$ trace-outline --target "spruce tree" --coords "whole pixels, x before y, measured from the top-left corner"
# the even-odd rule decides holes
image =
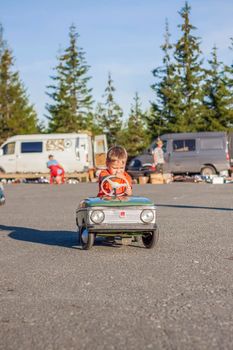
[[[2,30],[1,28],[0,41],[0,141],[3,142],[7,137],[18,134],[30,134],[38,131],[37,124],[37,118],[36,113],[33,107],[30,103],[23,84],[19,77],[19,73],[13,69],[14,63],[14,59],[11,50],[7,46],[2,37]]]
[[[0,22],[0,60],[1,58],[3,53],[6,48],[6,42],[3,37],[3,28]]]
[[[178,111],[178,107],[179,99],[178,92],[176,86],[178,77],[175,74],[175,69],[174,64],[171,57],[173,45],[170,42],[170,34],[168,25],[168,21],[166,20],[165,28],[164,43],[161,47],[164,55],[163,58],[163,65],[154,69],[152,73],[155,79],[155,83],[151,86],[154,91],[156,95],[155,100],[151,103],[151,107],[147,118],[148,128],[151,134],[152,138],[154,138],[170,130],[170,121],[173,126],[176,122]]]
[[[224,65],[224,69],[227,79],[227,86],[231,94],[231,98],[229,100],[229,112],[233,111],[233,60],[230,66],[226,65]],[[233,117],[231,113],[229,113],[229,115],[227,127],[232,131],[233,129]],[[231,42],[229,49],[233,52],[233,38],[230,38]]]
[[[105,100],[104,104],[99,102],[96,115],[97,121],[99,126],[107,136],[108,145],[110,146],[114,145],[118,143],[118,134],[121,129],[122,125],[122,119],[123,113],[121,108],[115,101],[114,96],[115,88],[113,85],[113,81],[110,73],[109,72],[107,86],[105,90],[103,97]]]
[[[175,50],[174,54],[176,75],[176,87],[178,99],[178,108],[176,117],[173,122],[171,121],[173,131],[178,132],[189,132],[200,131],[203,127],[202,118],[205,112],[203,108],[203,89],[202,89],[205,77],[204,70],[202,66],[203,62],[202,55],[200,48],[200,39],[192,34],[196,29],[190,22],[190,12],[191,8],[186,1],[185,5],[179,13],[183,20],[182,24],[178,26],[182,30],[182,35],[175,45]]]
[[[91,78],[87,75],[89,68],[85,59],[85,52],[77,44],[79,36],[74,25],[71,25],[69,32],[69,45],[65,50],[58,58],[58,64],[55,69],[56,75],[51,77],[54,82],[53,85],[48,86],[49,91],[48,95],[53,101],[53,103],[46,106],[50,116],[46,116],[49,120],[49,132],[76,132],[84,130],[90,130],[93,116],[91,112],[93,101],[91,93],[92,89],[88,88],[88,83]]]
[[[127,123],[125,128],[119,132],[118,136],[118,140],[120,144],[126,148],[129,156],[134,156],[140,153],[147,147],[150,142],[150,138],[148,136],[145,124],[145,113],[142,111],[140,99],[138,93],[136,92],[134,97],[129,116]]]
[[[203,130],[214,131],[218,131],[225,130],[229,127],[233,117],[232,102],[232,93],[229,88],[229,79],[227,78],[223,63],[218,60],[217,54],[217,50],[216,46],[214,46],[211,53],[211,58],[208,62],[211,68],[207,70],[207,74],[205,86],[205,98],[204,102],[207,109],[205,114],[203,118]]]

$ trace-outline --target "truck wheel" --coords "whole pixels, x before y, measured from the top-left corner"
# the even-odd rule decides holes
[[[157,244],[159,237],[159,230],[157,227],[157,229],[144,235],[142,235],[142,242],[145,247],[149,249],[155,247],[156,243]]]
[[[95,238],[95,235],[91,233],[89,233],[86,227],[82,227],[80,230],[79,235],[80,233],[80,243],[83,249],[85,250],[89,250],[93,246]]]
[[[216,174],[216,171],[214,167],[210,166],[206,166],[202,168],[201,171],[201,175],[207,176]]]

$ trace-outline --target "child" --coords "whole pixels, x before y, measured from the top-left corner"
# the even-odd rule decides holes
[[[107,177],[111,175],[116,175],[117,179],[112,178],[111,181],[114,181],[118,183],[125,183],[124,177],[128,182],[130,187],[123,187],[116,189],[116,195],[125,193],[127,195],[132,195],[132,180],[130,176],[125,170],[126,163],[127,159],[127,153],[124,147],[118,146],[114,146],[109,149],[107,154],[106,163],[107,169],[100,172],[99,177],[99,190],[98,197],[106,196],[106,194],[102,191],[101,186],[102,181]],[[107,193],[111,193],[112,189],[109,183],[105,182],[104,189]]]
[[[49,155],[49,161],[47,162],[47,166],[50,170],[50,184],[54,184],[54,178],[57,184],[64,183],[64,170],[62,166],[55,160],[53,155]]]
[[[156,144],[157,142],[157,147],[153,150],[152,154],[153,154],[154,163],[153,165],[155,168],[157,173],[163,173],[164,159],[163,145],[163,141],[162,140],[158,138]]]

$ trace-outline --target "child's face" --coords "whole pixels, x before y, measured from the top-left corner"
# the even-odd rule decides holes
[[[125,169],[126,161],[124,160],[118,160],[110,162],[107,165],[109,171],[111,175],[122,175],[124,173]]]

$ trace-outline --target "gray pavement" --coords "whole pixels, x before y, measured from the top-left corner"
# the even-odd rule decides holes
[[[0,209],[0,350],[94,349],[233,349],[233,185],[187,184],[175,183],[168,185],[135,185],[133,194],[146,196],[154,200],[158,207],[158,222],[160,229],[160,240],[157,249],[149,250],[135,246],[112,247],[100,242],[89,251],[82,251],[78,245],[75,222],[75,210],[80,200],[97,192],[97,184],[84,184],[59,186],[39,185],[5,185],[6,202]]]

